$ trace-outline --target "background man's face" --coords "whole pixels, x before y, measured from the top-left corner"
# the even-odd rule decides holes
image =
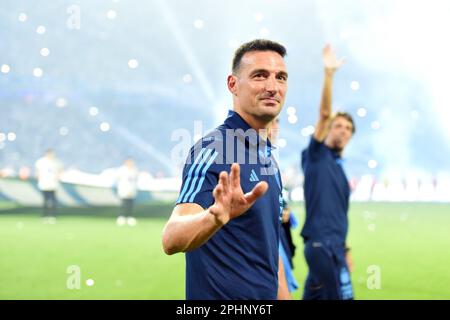
[[[55,154],[53,150],[50,150],[45,153],[47,154],[45,154],[47,158],[51,159],[55,158]]]
[[[345,118],[338,116],[331,122],[330,129],[326,138],[326,144],[330,147],[337,150],[342,151],[348,143],[354,133],[352,133],[353,127],[352,123]]]
[[[125,165],[129,167],[133,167],[135,164],[133,159],[126,159],[125,161]]]
[[[284,59],[277,53],[273,51],[252,51],[245,54],[242,58],[239,70],[235,76],[233,76],[235,83],[232,91],[235,96],[235,100],[240,111],[252,116],[265,122],[269,122],[277,116],[280,112],[284,103],[287,90],[287,73]]]

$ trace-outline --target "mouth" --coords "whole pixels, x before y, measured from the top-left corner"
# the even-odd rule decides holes
[[[278,104],[281,102],[276,98],[264,98],[262,99],[261,99],[264,103],[274,105]]]
[[[337,141],[337,146],[338,144],[341,148],[342,147],[346,145],[346,141],[343,139],[341,139]]]

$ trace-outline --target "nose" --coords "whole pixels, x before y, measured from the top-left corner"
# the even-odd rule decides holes
[[[266,91],[273,93],[276,93],[278,89],[278,85],[276,79],[274,75],[272,75],[266,79],[265,87]]]
[[[348,137],[349,136],[351,136],[351,130],[347,129],[348,128],[344,128],[342,131],[342,134]]]

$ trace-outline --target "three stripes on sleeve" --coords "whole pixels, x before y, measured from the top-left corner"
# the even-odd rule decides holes
[[[177,203],[187,203],[193,202],[196,196],[200,191],[204,182],[208,169],[210,168],[219,153],[211,149],[203,148],[198,155],[195,160],[190,167],[189,171],[186,177],[184,182],[183,187],[177,200]]]

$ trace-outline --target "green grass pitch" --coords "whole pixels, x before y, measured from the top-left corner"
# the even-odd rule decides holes
[[[143,207],[138,208],[138,225],[134,227],[119,227],[115,225],[115,208],[93,209],[65,209],[56,225],[44,225],[39,217],[39,209],[9,208],[7,204],[0,203],[0,299],[184,299],[184,275],[185,263],[183,253],[166,257],[161,248],[161,232],[171,209],[170,205]],[[400,204],[374,203],[352,203],[350,214],[350,228],[349,239],[355,267],[352,277],[356,299],[450,299],[450,204],[404,203]],[[303,247],[296,229],[292,231],[298,248],[294,261],[296,275],[301,288],[292,294],[295,299],[300,299],[307,270],[302,254]],[[80,289],[68,289],[67,283],[74,274],[66,272],[70,266],[79,266],[81,283]],[[369,266],[375,266],[380,273],[380,288],[369,288],[367,284],[374,277]],[[292,207],[302,224],[304,210],[302,205]],[[155,217],[139,217],[139,211]],[[94,285],[89,286],[85,283],[89,279],[94,280]]]

